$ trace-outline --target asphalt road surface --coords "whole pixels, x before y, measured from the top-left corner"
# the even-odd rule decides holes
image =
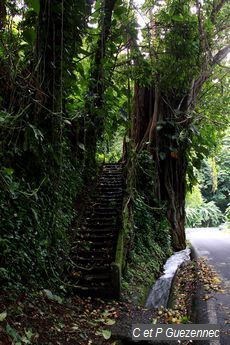
[[[191,243],[195,252],[198,257],[206,257],[208,261],[214,268],[221,278],[224,291],[224,293],[215,293],[213,298],[210,299],[206,302],[198,301],[197,323],[206,323],[219,324],[221,327],[221,334],[220,341],[211,341],[210,344],[217,345],[230,345],[230,234],[219,230],[218,228],[202,228],[200,229],[192,229],[187,230],[186,237]],[[205,307],[207,311],[203,311]]]

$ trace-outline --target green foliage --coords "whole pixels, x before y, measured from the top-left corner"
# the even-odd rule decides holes
[[[203,201],[202,195],[200,189],[198,185],[195,185],[193,188],[192,193],[190,192],[187,193],[186,198],[186,203],[187,207],[193,208],[202,205]]]
[[[203,199],[200,188],[197,184],[193,189],[192,194],[191,192],[187,193],[186,200],[186,227],[198,227],[205,226],[203,227],[218,226],[223,219],[223,215],[221,211],[215,203],[214,201],[207,202],[207,201]]]
[[[96,156],[98,161],[105,162],[118,162],[122,157],[123,140],[124,136],[124,129],[125,128],[121,127],[116,131],[118,132],[113,133],[113,137],[110,133],[105,133],[103,140],[103,141],[99,142]]]
[[[186,207],[186,226],[189,227],[212,227],[220,225],[223,219],[223,216],[220,210],[213,201],[209,201],[211,202],[203,202],[202,205],[199,205],[195,207]]]
[[[27,0],[23,2],[7,1],[7,23],[1,31],[0,52],[0,148],[0,211],[2,216],[0,242],[0,279],[8,284],[22,286],[34,284],[47,285],[47,279],[52,282],[62,274],[64,257],[68,256],[71,240],[68,230],[74,217],[74,200],[81,192],[84,186],[82,182],[86,174],[85,157],[90,155],[94,159],[93,145],[97,145],[97,158],[102,161],[116,161],[121,158],[122,138],[130,129],[134,80],[140,85],[152,86],[156,82],[165,95],[169,94],[178,99],[185,97],[192,80],[196,77],[204,58],[200,43],[197,16],[190,12],[190,0],[181,0],[155,3],[154,19],[156,23],[155,36],[149,29],[143,30],[144,39],[142,48],[137,45],[137,23],[131,2],[117,1],[114,8],[109,35],[105,43],[105,53],[100,63],[102,80],[93,77],[96,48],[101,37],[101,30],[105,14],[102,0],[97,0],[91,8],[87,1],[50,1],[50,14],[41,6],[45,3],[37,0]],[[135,249],[132,256],[133,262],[139,269],[141,280],[152,272],[157,273],[161,264],[170,251],[170,239],[165,206],[157,204],[154,192],[155,184],[154,165],[148,152],[144,152],[135,158],[135,167],[129,192],[133,200],[135,231]],[[196,121],[185,129],[170,118],[157,124],[162,127],[162,135],[179,145],[186,141],[193,145],[188,157],[190,162],[188,172],[191,182],[195,184],[194,168],[199,168],[203,159],[210,151],[210,146],[217,146],[227,124],[228,78],[218,70],[211,81],[207,81],[203,91],[205,97],[201,98],[195,113],[186,115],[195,117]],[[223,187],[215,200],[218,206],[225,201],[227,181],[227,162],[219,162],[218,182],[220,187],[223,179]],[[201,210],[197,211],[199,222],[214,223],[219,219],[218,208],[212,216],[209,211],[214,204],[199,202]],[[204,26],[210,48],[214,34],[213,25],[205,15]],[[86,140],[88,127],[92,128],[91,134],[99,133],[97,143],[92,143],[92,152],[87,149]],[[91,84],[99,89],[103,85],[101,107],[97,103],[98,91],[89,92]],[[160,160],[166,160],[164,148],[159,153]],[[146,7],[153,6],[153,1],[146,1]],[[220,24],[224,17],[220,12],[218,19]],[[94,171],[90,170],[90,177],[95,178]],[[206,12],[210,11],[209,4],[205,4]],[[173,153],[176,147],[166,147]],[[207,119],[205,126],[199,119]],[[39,16],[42,10],[47,15]],[[182,114],[174,112],[176,118]],[[50,22],[53,30],[48,30]],[[90,112],[96,116],[90,118]]]
[[[15,345],[30,344],[32,344],[32,337],[37,334],[35,333],[33,333],[32,329],[29,329],[25,330],[25,334],[21,336],[14,327],[10,326],[7,322],[6,328],[6,332],[7,334]]]
[[[226,196],[226,192],[223,193],[222,198],[223,205],[215,199],[212,199],[213,195],[213,179],[210,177],[213,176],[213,170],[209,164],[204,162],[208,158],[215,161],[217,166],[217,183],[220,188],[222,177],[221,171],[223,170],[223,180],[226,180],[228,174],[227,170],[228,160],[228,152],[227,136],[225,140],[227,142],[223,146],[223,151],[225,149],[225,153],[221,154],[222,148],[222,142],[227,132],[226,132],[229,126],[229,79],[225,73],[217,68],[211,79],[207,81],[204,85],[202,93],[199,98],[197,106],[194,115],[194,122],[190,127],[188,135],[191,139],[190,147],[187,152],[188,160],[188,167],[187,171],[188,177],[188,187],[190,188],[196,184],[198,180],[197,170],[203,172],[206,177],[202,189],[202,193],[208,201],[214,200],[223,212],[224,210],[224,199]],[[222,165],[221,160],[225,161],[226,156],[226,166],[220,167]],[[223,182],[226,186],[228,183]],[[220,193],[221,188],[218,189]]]
[[[127,272],[124,278],[123,285],[124,289],[127,289],[126,294],[130,296],[133,299],[140,303],[144,303],[149,289],[157,277],[162,266],[166,259],[171,253],[169,226],[165,216],[163,218],[164,209],[158,210],[158,218],[156,215],[157,211],[150,210],[143,200],[143,197],[137,196],[134,203],[134,224],[133,222],[134,230],[134,248],[133,248],[128,266]]]
[[[27,0],[26,2],[29,8],[31,8],[37,13],[35,14],[39,14],[40,8],[40,1],[38,0]]]
[[[170,250],[170,231],[169,225],[166,219],[166,209],[165,205],[160,204],[155,200],[154,189],[154,178],[155,174],[154,169],[154,164],[148,152],[145,150],[138,154],[136,173],[136,186],[138,193],[135,197],[134,204],[134,223],[136,228],[137,240],[143,244],[145,243],[147,248],[156,242],[164,252],[167,256]]]
[[[229,204],[225,212],[225,216],[227,221],[230,222],[230,204]]]
[[[53,104],[44,105],[47,90],[43,90],[44,86],[40,81],[39,70],[41,62],[34,53],[37,34],[40,6],[41,2],[33,0],[24,2],[19,8],[18,2],[6,2],[8,11],[7,24],[2,33],[0,45],[0,83],[1,93],[5,96],[0,98],[0,162],[0,203],[1,223],[0,246],[0,281],[7,287],[22,287],[35,286],[46,287],[55,283],[60,286],[60,278],[64,270],[64,263],[71,245],[69,230],[73,219],[76,215],[74,205],[77,196],[82,192],[83,184],[83,169],[76,155],[76,150],[72,141],[72,131],[69,113],[62,107],[60,113],[53,112]],[[78,53],[85,23],[85,0],[76,2],[69,0],[64,3],[64,11],[69,10],[69,15],[65,17],[65,25],[63,35],[65,45],[54,47],[59,56],[62,48],[64,58],[61,62],[62,71],[62,85],[65,89],[62,94],[55,94],[54,100],[63,104],[70,93],[73,85],[74,58]],[[52,3],[52,8],[60,19],[62,8]],[[43,70],[42,79],[52,80],[53,74],[46,76]]]
[[[130,236],[133,237],[133,248],[130,255],[130,261],[124,283],[124,287],[128,288],[133,298],[138,298],[140,303],[145,298],[149,288],[158,275],[161,268],[165,260],[171,253],[171,244],[170,227],[166,217],[166,209],[164,205],[157,204],[154,197],[154,165],[147,151],[142,151],[138,156],[133,158],[134,168],[129,170],[129,187],[133,196],[133,216],[132,220],[133,232]],[[131,187],[135,183],[135,188]]]
[[[158,254],[163,252],[166,256],[170,251],[170,244],[169,225],[164,215],[166,210],[163,207],[158,209],[153,209],[145,203],[143,196],[139,195],[135,201],[134,208],[135,240],[136,250],[137,254],[145,256],[146,253],[152,253],[153,257]]]
[[[229,193],[230,177],[229,173],[230,159],[230,138],[229,133],[223,138],[222,144],[222,148],[219,149],[219,154],[215,157],[216,167],[216,173],[213,169],[213,165],[210,164],[210,160],[208,161],[204,161],[202,165],[202,170],[200,176],[200,182],[202,194],[207,201],[214,201],[215,203],[221,210],[224,213],[229,202]],[[216,188],[213,184],[213,178],[216,174]]]
[[[61,175],[57,172],[48,166],[49,162],[45,160],[43,168],[44,176],[39,183],[34,181],[28,182],[28,176],[21,177],[11,168],[2,169],[0,182],[1,186],[0,196],[1,222],[1,234],[0,241],[2,266],[0,272],[0,279],[9,285],[27,286],[38,283],[44,286],[51,284],[55,281],[57,276],[63,272],[63,254],[67,255],[70,245],[69,236],[67,231],[75,214],[73,208],[73,203],[78,193],[81,193],[82,185],[79,169],[70,162],[66,151],[63,160],[63,166],[60,166],[61,171]]]
[[[191,13],[190,8],[191,5],[189,0],[169,1],[163,4],[156,4],[156,12],[154,16],[150,10],[150,20],[156,23],[152,31],[149,27],[144,33],[145,41],[149,47],[148,52],[151,58],[149,62],[152,64],[152,77],[159,85],[161,91],[166,92],[174,90],[176,96],[183,96],[190,87],[191,80],[198,75],[199,69],[202,61],[198,27],[198,23],[197,16]],[[146,3],[147,10],[152,8],[152,3]]]
[[[130,51],[129,42],[135,39],[137,35],[137,25],[133,11],[129,5],[125,2],[116,2],[113,12],[109,38],[105,43],[105,54],[103,58],[103,66],[99,67],[103,70],[103,79],[99,83],[103,85],[103,94],[101,107],[95,113],[96,118],[95,122],[95,126],[100,133],[97,147],[99,155],[105,154],[105,159],[112,160],[121,155],[116,148],[120,147],[122,141],[120,136],[125,134],[125,130],[129,125],[132,91],[133,82],[129,80],[132,78],[132,68],[128,62]],[[92,82],[91,77],[92,70],[96,67],[93,64],[95,63],[94,58],[95,47],[98,43],[101,27],[101,23],[100,19],[103,14],[96,10],[91,17],[94,23],[98,23],[98,27],[88,28],[88,34],[86,39],[87,49],[93,51],[88,61],[84,60],[84,66],[86,78],[90,78],[88,81],[88,88]],[[89,100],[91,105],[97,100],[98,94],[91,94],[87,93],[85,97],[86,104]],[[99,0],[96,4],[96,9],[103,4]],[[86,121],[89,121],[86,114]],[[99,82],[95,79],[94,83]]]
[[[189,227],[210,226],[217,226],[224,220],[223,215],[226,211],[227,206],[229,202],[229,158],[229,136],[228,130],[222,141],[222,148],[221,145],[222,134],[218,140],[216,137],[216,142],[218,146],[215,151],[213,150],[212,158],[207,159],[203,156],[199,157],[199,153],[195,153],[198,158],[198,163],[192,171],[196,171],[196,175],[195,181],[199,183],[193,187],[192,193],[187,193],[187,205],[186,210],[187,224]]]

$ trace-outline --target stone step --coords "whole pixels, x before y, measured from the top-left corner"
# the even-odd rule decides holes
[[[92,200],[96,202],[101,202],[106,201],[108,204],[113,205],[122,200],[122,195],[104,195],[96,196],[97,195],[93,196]]]
[[[71,281],[76,287],[76,291],[90,295],[106,296],[110,297],[116,294],[113,288],[113,283],[111,279],[111,265],[115,258],[115,254],[117,237],[119,232],[123,198],[123,187],[124,183],[123,178],[122,166],[118,164],[105,164],[102,169],[97,185],[91,197],[91,199],[86,210],[82,225],[77,229],[77,233],[73,245],[71,253],[71,258],[75,264],[75,268],[71,276]]]
[[[114,245],[114,241],[112,237],[107,238],[109,237],[103,236],[104,240],[103,241],[100,237],[99,240],[93,240],[90,238],[92,235],[87,239],[82,233],[82,236],[78,235],[78,239],[75,243],[74,247],[71,248],[79,247],[80,244],[82,247],[87,246],[93,246],[97,247],[101,246],[107,246],[109,247]]]
[[[107,227],[109,226],[104,227],[100,225],[96,226],[92,224],[91,225],[83,226],[82,227],[78,234],[82,234],[83,235],[88,233],[92,235],[100,235],[113,234],[117,232],[118,230],[118,228],[116,227]]]
[[[118,177],[122,178],[123,176],[123,175],[122,171],[118,170],[112,170],[114,171],[109,170],[105,170],[104,172],[103,170],[100,176],[101,177],[106,177],[111,176],[109,177],[114,177],[118,178]]]
[[[110,195],[108,196],[122,196],[123,194],[123,193],[122,189],[110,190],[101,190],[96,189],[96,191],[95,191],[93,196],[96,195],[98,197],[103,197],[104,195],[106,196]]]
[[[115,238],[114,234],[110,233],[102,233],[96,234],[92,232],[90,232],[83,234],[79,234],[77,237],[80,239],[87,241],[87,240],[91,241],[96,245],[98,243],[102,243],[109,240],[115,245]]]
[[[111,252],[111,248],[107,247],[100,247],[90,248],[87,246],[77,246],[79,247],[74,247],[74,249],[72,252],[75,256],[75,254],[80,256],[84,255],[82,256],[84,257],[88,255],[90,257],[97,256],[95,257],[100,257],[100,255],[103,257],[107,255],[108,253],[108,257],[110,257],[112,250]]]
[[[106,273],[110,272],[110,263],[108,263],[103,265],[97,266],[99,265],[84,266],[80,266],[76,267],[76,270],[72,272],[72,275],[76,275],[75,274],[79,276],[83,274],[105,274],[103,273],[108,274]]]
[[[101,185],[107,185],[105,186],[109,185],[113,187],[114,185],[114,187],[118,186],[122,186],[123,184],[123,180],[120,178],[115,178],[115,177],[113,178],[109,176],[107,177],[101,177],[98,181],[98,186]]]
[[[108,271],[104,273],[91,274],[93,273],[86,273],[83,278],[83,280],[87,281],[88,282],[99,282],[99,283],[103,281],[103,282],[108,281],[111,279],[111,276],[109,271]]]
[[[116,210],[120,208],[118,207],[119,205],[121,209],[122,203],[120,203],[120,200],[116,201],[118,200],[108,201],[107,199],[99,200],[94,200],[92,199],[91,201],[90,208],[94,208],[95,209],[100,208],[98,209],[105,208],[105,207],[109,210]]]
[[[92,209],[88,209],[86,212],[87,219],[90,216],[95,218],[96,217],[110,218],[111,217],[117,217],[118,213],[118,211],[113,209],[109,210],[104,208],[96,208]]]
[[[109,186],[114,187],[122,187],[123,185],[123,180],[120,178],[113,178],[110,176],[106,177],[102,177],[98,180],[97,187],[97,188],[101,185]]]
[[[93,230],[107,230],[112,232],[116,224],[116,220],[109,222],[110,221],[105,221],[101,220],[100,222],[96,222],[92,219],[88,219],[90,220],[84,222],[84,226],[82,227],[83,231],[84,229]]]
[[[109,189],[99,189],[101,188],[97,189],[96,193],[98,193],[95,195],[99,196],[97,195],[104,196],[117,196],[121,197],[123,194],[123,193],[122,189],[117,189],[113,190]]]
[[[81,255],[77,255],[76,253],[73,253],[73,259],[78,261],[78,262],[80,266],[84,264],[88,264],[89,266],[93,266],[94,264],[104,266],[105,264],[112,263],[112,257],[108,257],[102,256],[104,257],[94,256],[90,256],[90,258],[88,253],[85,253],[88,255],[82,255],[82,252]]]
[[[110,282],[107,282],[100,285],[93,286],[77,285],[76,286],[74,290],[79,294],[79,293],[84,295],[95,296],[111,297],[111,294],[109,290],[111,289],[111,291],[112,291]]]
[[[112,227],[112,230],[117,223],[118,219],[118,217],[107,218],[105,217],[99,219],[97,216],[97,218],[92,217],[88,217],[84,222],[82,228],[83,226],[83,230],[87,227],[91,228],[91,230],[94,226],[94,224],[96,229],[97,229],[101,227],[103,229],[106,227],[111,229]]]
[[[88,223],[89,219],[91,221],[90,223],[94,222],[95,223],[106,222],[110,222],[110,223],[117,219],[118,216],[117,217],[114,211],[114,214],[96,213],[96,212],[91,214],[87,214],[86,216],[85,221],[86,222]],[[118,211],[117,214],[118,215]]]

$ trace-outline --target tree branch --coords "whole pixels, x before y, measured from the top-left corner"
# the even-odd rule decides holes
[[[212,63],[211,61],[211,66],[215,66],[215,65],[220,63],[227,55],[230,51],[230,45],[227,46],[223,48],[219,51],[216,54],[213,58]]]
[[[210,68],[205,71],[195,80],[192,83],[188,99],[188,109],[193,108],[195,107],[197,96],[202,87],[204,83],[210,76],[212,72],[214,67],[222,61],[227,55],[230,51],[230,45],[228,45],[217,52],[210,63]]]

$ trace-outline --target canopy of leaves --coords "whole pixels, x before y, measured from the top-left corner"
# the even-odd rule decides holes
[[[0,240],[0,279],[11,284],[46,283],[48,277],[54,280],[65,270],[63,257],[68,257],[72,234],[69,230],[75,215],[74,202],[83,189],[86,178],[87,156],[116,160],[121,157],[122,138],[126,135],[130,136],[132,129],[131,122],[135,82],[144,87],[157,86],[165,96],[164,103],[172,116],[164,113],[165,119],[158,123],[158,130],[163,129],[162,139],[169,138],[173,144],[159,150],[160,161],[165,161],[168,151],[176,160],[178,146],[185,144],[191,148],[187,155],[189,162],[188,175],[192,184],[195,183],[194,167],[199,168],[203,159],[211,152],[214,156],[228,124],[228,88],[229,80],[221,65],[214,69],[214,63],[220,63],[221,48],[226,44],[226,21],[228,4],[224,2],[220,7],[214,2],[205,2],[200,10],[192,11],[194,3],[188,0],[158,2],[146,1],[144,7],[148,24],[143,30],[143,41],[137,40],[138,26],[132,1],[115,1],[111,14],[110,27],[105,38],[105,5],[111,1],[38,0],[16,1],[1,1],[0,26],[1,33],[0,46],[0,205],[2,230]],[[153,176],[148,181],[149,191],[144,195],[139,195],[136,206],[137,223],[149,230],[155,223],[150,212],[146,212],[146,204],[152,207]],[[221,159],[227,153],[223,151],[218,161],[220,194],[215,200],[222,209],[227,181],[227,161]],[[195,85],[200,76],[206,80],[202,92],[194,102],[198,106],[181,111],[181,106],[187,96],[192,96],[191,85]],[[156,229],[155,239],[168,249],[168,231],[163,239]],[[103,40],[103,52],[96,67],[98,47]],[[86,132],[91,125],[93,135],[98,132],[94,142]],[[95,165],[89,176],[91,180],[95,179],[97,169]],[[94,78],[95,66],[99,71],[100,79]],[[86,142],[92,142],[92,151],[88,149]],[[214,201],[207,194],[207,200]],[[141,216],[147,221],[144,225]]]

